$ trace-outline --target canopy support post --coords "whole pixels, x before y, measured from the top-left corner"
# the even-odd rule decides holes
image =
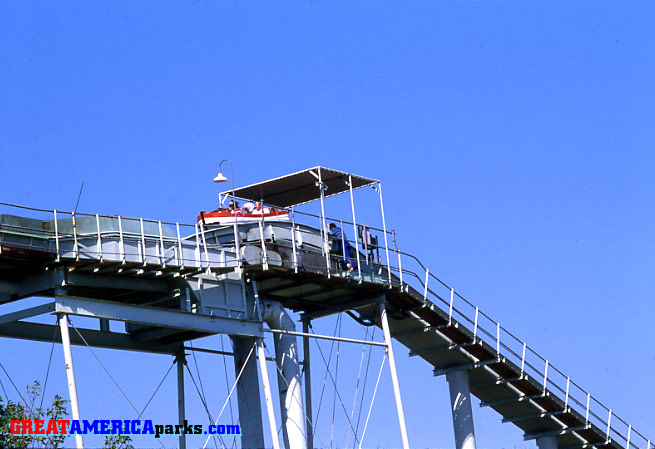
[[[381,184],[382,183],[378,182],[378,190],[380,202],[382,220],[384,237],[386,258],[387,264],[389,285],[391,286],[391,275],[389,255],[388,242],[386,223],[384,209],[382,193]]]

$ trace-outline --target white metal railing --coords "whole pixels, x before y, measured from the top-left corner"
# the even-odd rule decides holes
[[[564,406],[585,419],[587,426],[593,426],[605,432],[606,441],[613,441],[626,448],[650,449],[655,447],[649,440],[559,369],[502,326],[437,277],[416,256],[397,250],[395,231],[366,226],[370,231],[384,233],[384,247],[379,245],[373,248],[377,260],[369,260],[367,255],[361,256],[358,240],[341,240],[342,251],[348,242],[355,250],[355,257],[350,253],[350,260],[357,265],[350,275],[359,280],[370,280],[370,275],[394,288],[414,284],[425,299],[433,300],[448,311],[448,322],[461,324],[471,331],[475,341],[482,342],[495,349],[498,356],[520,368],[521,376],[538,381],[545,394],[550,393],[563,400]],[[238,227],[234,227],[233,242],[222,244],[208,243],[202,222],[191,225],[109,215],[87,214],[31,208],[0,202],[0,206],[44,213],[53,221],[52,229],[35,228],[0,222],[0,231],[54,240],[56,257],[60,258],[65,242],[73,241],[76,258],[89,251],[79,247],[79,240],[96,239],[98,250],[91,254],[99,260],[115,259],[148,261],[147,249],[149,245],[157,245],[160,265],[165,265],[165,251],[173,252],[169,264],[183,267],[210,268],[216,265],[240,268],[242,263],[239,245]],[[341,224],[342,230],[344,225],[353,225],[353,231],[358,230],[353,222],[329,219],[290,208],[291,224],[292,268],[298,272],[299,266],[296,244],[296,214],[317,218]],[[343,268],[331,266],[329,258],[345,261],[347,255],[331,252],[324,244],[324,248],[315,248],[326,257],[329,273],[343,272]],[[231,263],[224,258],[217,262],[211,262],[210,253],[216,250],[236,252],[237,256]],[[264,229],[260,221],[259,226],[260,240],[248,243],[262,245],[262,265],[266,266],[267,258]],[[118,238],[119,252],[108,252],[101,243],[110,238]],[[92,230],[79,229],[80,217],[91,217],[94,225]],[[102,230],[102,219],[117,220],[118,230]],[[184,248],[194,247],[194,258],[185,257]],[[372,275],[362,272],[362,266],[373,267]],[[164,226],[176,230],[170,235],[164,235]],[[143,232],[148,225],[157,229],[155,233]],[[328,240],[326,229],[320,231],[326,245]],[[71,223],[69,231],[62,230],[68,223],[69,218]],[[392,238],[393,248],[389,248],[388,237]],[[181,237],[186,229],[188,237]],[[128,252],[129,248],[135,248],[135,252]],[[129,242],[138,244],[125,246]]]

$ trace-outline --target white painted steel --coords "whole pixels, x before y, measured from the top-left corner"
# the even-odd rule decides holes
[[[395,360],[393,352],[391,336],[389,324],[386,309],[383,302],[379,306],[382,326],[388,353],[391,376],[393,386],[396,405],[402,440],[404,449],[410,449],[407,433],[405,420],[396,368]]]
[[[352,177],[353,176],[349,175],[349,182],[348,180],[349,187],[351,206],[353,222],[353,232],[354,232],[353,236],[355,243],[358,273],[361,282],[361,270],[359,249],[357,235],[357,229],[354,202],[352,184]],[[401,278],[401,285],[402,283],[402,270],[400,274]]]
[[[288,449],[307,449],[306,416],[304,411],[301,382],[301,372],[299,360],[298,348],[296,336],[283,333],[275,333],[274,340],[276,363],[278,367],[278,384],[284,445]],[[270,328],[293,332],[296,324],[279,302],[259,300],[263,321],[267,323]]]
[[[380,201],[381,213],[382,219],[385,248],[386,257],[388,274],[388,279],[390,285],[391,283],[391,275],[389,255],[388,244],[388,240],[386,224],[383,201],[381,184],[382,183],[378,182],[378,190]]]
[[[268,373],[266,363],[266,359],[263,338],[258,340],[258,357],[260,369],[262,377],[262,383],[264,391],[265,401],[267,409],[269,425],[273,447],[275,449],[281,449],[278,436],[276,423],[275,412],[273,407],[272,396]]]
[[[61,332],[61,337],[64,354],[69,393],[71,408],[71,415],[74,420],[80,420],[80,416],[79,405],[76,387],[72,356],[67,314],[59,314],[59,321]],[[77,449],[84,449],[83,436],[77,433],[75,437]]]
[[[476,449],[473,417],[471,403],[471,397],[469,383],[469,375],[467,371],[460,370],[458,371],[452,371],[446,374],[447,381],[449,386],[455,443],[455,449]]]
[[[239,420],[241,428],[241,448],[258,448],[265,447],[264,440],[264,433],[260,397],[259,378],[257,370],[257,362],[254,356],[248,357],[250,352],[257,343],[255,338],[248,338],[232,337],[235,376],[241,373],[236,385],[238,406]]]

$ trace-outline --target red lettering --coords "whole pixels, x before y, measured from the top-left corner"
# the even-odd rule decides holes
[[[32,434],[33,432],[33,422],[30,420],[21,420],[23,428],[21,433],[24,434]]]
[[[58,430],[57,429],[57,421],[53,420],[49,420],[46,432],[48,434],[59,434]]]
[[[19,420],[12,420],[10,423],[10,433],[13,434],[20,434],[21,432],[21,421]]]
[[[70,420],[57,420],[57,422],[60,428],[60,434],[66,434],[68,433],[67,428],[68,425],[70,425]]]
[[[34,434],[44,434],[45,432],[44,427],[43,429],[44,424],[44,420],[35,420],[34,422],[35,426],[34,430]]]

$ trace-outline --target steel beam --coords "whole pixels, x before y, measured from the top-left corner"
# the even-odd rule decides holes
[[[47,313],[53,312],[55,308],[54,303],[45,304],[18,311],[0,316],[0,325],[17,321],[23,319],[32,317]]]
[[[68,318],[66,314],[59,314],[59,321],[63,346],[65,362],[71,408],[71,415],[73,419],[79,421],[80,417],[79,405],[75,380],[71,348],[71,344],[68,325]],[[83,436],[78,433],[75,437],[77,449],[84,449]]]
[[[554,436],[544,436],[536,439],[536,441],[538,449],[558,449],[557,440],[558,439]]]
[[[113,332],[106,332],[84,329],[77,329],[83,336],[90,346],[105,348],[174,355],[177,351],[178,346],[171,344],[166,345],[142,343],[135,342],[126,334]],[[26,340],[38,341],[52,343],[52,342],[61,343],[61,338],[56,332],[56,326],[43,324],[24,322],[14,322],[0,325],[0,337],[14,338]],[[70,336],[71,344],[81,346],[87,346],[76,332]]]
[[[183,349],[176,355],[177,375],[177,383],[178,405],[178,423],[183,426],[185,425],[185,401],[184,378],[184,367],[186,363],[185,353],[184,353]],[[182,432],[179,437],[179,449],[186,449],[186,435]]]
[[[212,333],[223,333],[242,336],[262,336],[262,330],[261,323],[236,319],[212,316],[148,307],[129,305],[107,301],[93,300],[57,295],[55,298],[56,312],[65,313],[72,315],[100,318],[139,323],[148,325],[168,327]]]
[[[404,449],[409,449],[409,445],[403,409],[401,396],[399,388],[399,383],[396,370],[395,358],[393,352],[391,334],[386,309],[384,303],[380,303],[380,317],[385,339],[389,361],[392,382],[393,386],[396,405],[402,440]]]
[[[260,397],[259,379],[257,369],[257,363],[255,351],[256,339],[244,337],[232,337],[234,360],[235,377],[241,372],[236,388],[238,405],[239,421],[241,428],[241,448],[261,448],[265,446]]]

